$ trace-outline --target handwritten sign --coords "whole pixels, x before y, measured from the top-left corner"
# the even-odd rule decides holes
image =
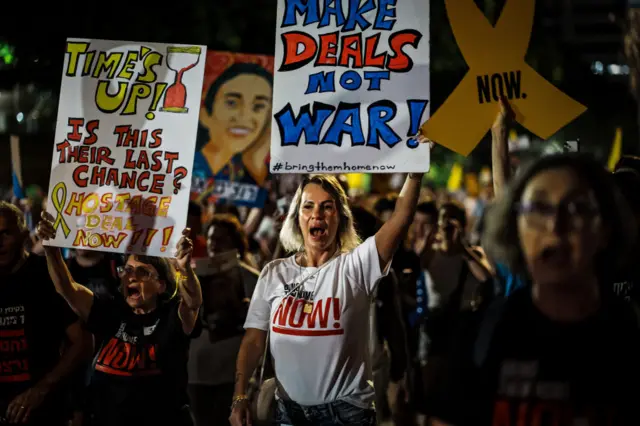
[[[337,0],[332,2],[316,0],[277,0],[276,69],[274,91],[270,168],[273,173],[367,173],[423,172],[429,170],[429,149],[412,138],[418,133],[421,124],[429,115],[429,1],[418,0],[398,2],[394,0],[364,1]]]
[[[263,207],[268,193],[264,186],[267,182],[271,131],[271,117],[273,82],[273,56],[208,51],[206,60],[193,177],[192,188],[193,198],[201,200],[206,198],[215,202],[227,202],[252,207]]]
[[[48,210],[55,218],[56,238],[49,243],[55,246],[115,252],[145,253],[156,256],[171,256],[186,221],[206,47],[97,40],[68,39],[66,48],[50,181]]]
[[[585,107],[564,94],[541,76],[524,61],[532,31],[535,7],[535,0],[507,0],[497,25],[493,27],[472,0],[445,0],[447,11],[454,35],[470,69],[460,84],[445,102],[422,128],[421,133],[428,138],[462,155],[468,155],[482,139],[490,128],[499,110],[498,103],[501,97],[507,98],[515,111],[517,121],[542,139],[547,139],[586,111]]]

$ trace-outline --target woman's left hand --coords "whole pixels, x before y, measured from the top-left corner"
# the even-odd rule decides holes
[[[191,265],[191,262],[193,250],[193,241],[189,237],[191,231],[189,227],[183,230],[182,236],[177,245],[177,250],[176,259],[178,268],[182,271],[186,271]]]

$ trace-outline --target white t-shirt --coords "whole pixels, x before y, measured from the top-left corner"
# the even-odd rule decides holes
[[[371,237],[351,252],[340,255],[313,275],[318,268],[304,268],[298,265],[294,256],[269,263],[263,270],[252,298],[245,327],[267,330],[271,322],[270,348],[275,365],[278,398],[292,400],[304,406],[317,405],[341,400],[363,408],[371,408],[374,400],[374,390],[370,383],[372,376],[370,361],[369,338],[370,307],[376,284],[388,271],[381,271],[375,237]],[[302,286],[284,301],[282,297],[304,277],[309,277]],[[313,310],[311,314],[304,312],[305,301],[313,301]]]

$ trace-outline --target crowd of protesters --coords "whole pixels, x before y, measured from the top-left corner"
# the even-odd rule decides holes
[[[255,424],[310,425],[595,426],[640,425],[640,411],[634,406],[640,398],[640,309],[637,224],[640,219],[640,159],[624,156],[613,173],[587,155],[551,154],[517,170],[511,170],[507,145],[510,111],[505,102],[492,130],[492,179],[474,200],[462,193],[443,194],[427,189],[420,174],[408,174],[400,193],[351,196],[347,182],[336,177],[323,175],[274,177],[263,209],[237,207],[224,202],[190,205],[188,223],[172,260],[139,255],[124,256],[85,250],[68,251],[42,244],[56,233],[50,216],[42,212],[42,200],[0,202],[0,424],[103,426],[187,425],[204,426]]]

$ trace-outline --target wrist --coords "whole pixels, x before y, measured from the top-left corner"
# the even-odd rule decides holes
[[[408,176],[409,179],[414,180],[422,180],[424,173],[409,173]]]

